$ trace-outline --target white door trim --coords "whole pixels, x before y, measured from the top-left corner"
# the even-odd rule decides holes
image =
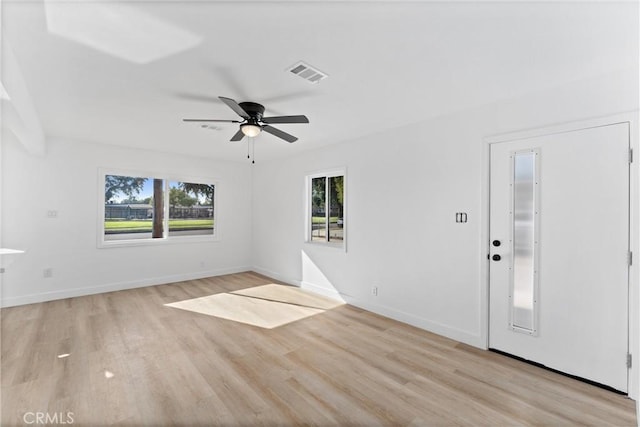
[[[529,129],[507,133],[487,136],[483,138],[482,200],[482,211],[484,215],[481,232],[480,253],[482,257],[481,268],[482,285],[480,292],[481,334],[480,341],[484,343],[484,347],[488,349],[489,341],[489,261],[487,257],[489,253],[490,186],[490,148],[491,144],[579,130],[610,125],[620,123],[629,123],[630,146],[634,153],[634,160],[630,167],[630,199],[629,228],[630,232],[629,241],[635,260],[629,271],[629,348],[634,360],[629,372],[628,383],[629,397],[636,400],[640,397],[640,292],[638,288],[640,284],[640,200],[640,175],[638,165],[640,161],[639,121],[638,112],[629,112],[614,115],[552,125],[541,128]]]

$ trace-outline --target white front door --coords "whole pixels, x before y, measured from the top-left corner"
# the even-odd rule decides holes
[[[491,144],[490,225],[490,300],[489,347],[627,392],[629,232],[629,125],[622,123],[499,143]]]

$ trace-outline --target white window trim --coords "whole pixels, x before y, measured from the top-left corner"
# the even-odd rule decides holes
[[[313,172],[306,175],[305,180],[305,210],[305,218],[304,222],[305,230],[304,235],[306,244],[336,249],[342,249],[345,253],[347,249],[347,230],[349,222],[348,219],[348,209],[347,207],[348,193],[347,170],[345,166],[344,168],[334,168],[326,170]],[[330,177],[343,176],[344,182],[343,205],[343,216],[344,220],[343,231],[343,242],[337,242],[328,241],[321,242],[312,240],[311,231],[312,227],[311,188],[312,179],[321,177],[332,178]]]
[[[152,246],[182,243],[192,243],[215,242],[219,241],[220,232],[218,210],[219,181],[213,178],[192,176],[179,174],[163,173],[130,169],[98,168],[97,209],[97,248],[107,248],[141,246]],[[212,235],[177,236],[157,238],[122,240],[104,240],[104,225],[105,207],[104,196],[106,175],[114,175],[162,179],[164,180],[164,192],[168,193],[169,181],[173,181],[210,184],[215,186],[213,205],[214,228]],[[169,213],[169,197],[164,197],[164,211]],[[165,233],[168,233],[168,215],[165,219]]]

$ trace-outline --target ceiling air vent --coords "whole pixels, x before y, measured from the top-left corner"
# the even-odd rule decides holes
[[[329,76],[328,75],[309,65],[303,62],[299,62],[287,69],[292,73],[306,80],[311,83],[315,84],[324,79]]]

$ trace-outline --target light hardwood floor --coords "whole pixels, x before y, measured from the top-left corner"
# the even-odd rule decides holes
[[[60,416],[72,411],[74,425],[90,426],[111,425],[315,425],[358,426],[517,425],[636,425],[634,402],[625,397],[495,353],[483,351],[345,304],[271,330],[171,307],[164,304],[273,283],[272,279],[253,273],[238,274],[2,309],[1,397],[3,426],[24,425],[23,414],[41,412]]]

